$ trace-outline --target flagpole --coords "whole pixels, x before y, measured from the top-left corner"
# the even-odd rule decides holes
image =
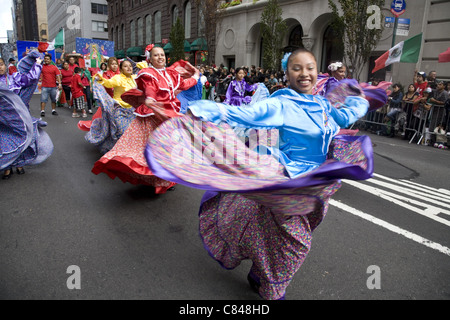
[[[391,48],[393,48],[395,46],[396,36],[398,25],[398,18],[399,17],[395,16],[394,28],[393,29],[392,43]],[[392,71],[392,65],[389,65],[386,71]],[[392,74],[391,77],[392,79]]]
[[[398,17],[395,17],[394,28],[392,40],[392,46],[390,47],[394,47],[395,46],[396,34],[398,26]]]
[[[422,63],[424,46],[425,37],[426,35],[427,25],[430,9],[430,0],[425,0],[424,9],[424,13],[422,23],[422,42],[418,61],[416,65],[416,70],[420,71]]]

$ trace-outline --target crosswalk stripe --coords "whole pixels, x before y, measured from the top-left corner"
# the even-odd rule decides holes
[[[450,190],[439,188],[439,189],[431,187],[411,181],[402,179],[395,179],[391,178],[378,174],[374,173],[374,178],[384,179],[385,180],[390,181],[395,184],[399,184],[408,187],[411,191],[420,192],[431,195],[439,194],[440,197],[445,200],[450,200]]]
[[[355,187],[370,193],[371,194],[379,197],[403,207],[413,212],[417,213],[447,226],[450,226],[450,221],[437,215],[439,213],[444,213],[449,214],[448,210],[442,209],[432,205],[423,203],[419,201],[406,197],[400,195],[394,194],[392,192],[370,186],[360,182],[349,180],[345,180],[344,182]]]
[[[347,212],[380,226],[414,241],[421,244],[438,251],[449,256],[450,256],[450,248],[444,246],[438,243],[434,242],[415,234],[391,224],[385,221],[370,215],[359,210],[342,203],[332,199],[328,203],[333,206],[341,209]]]

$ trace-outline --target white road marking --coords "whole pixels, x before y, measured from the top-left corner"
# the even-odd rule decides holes
[[[405,237],[428,247],[450,256],[450,248],[444,246],[438,243],[434,242],[396,226],[356,209],[335,200],[331,199],[329,202],[329,204],[373,223]]]
[[[450,227],[450,220],[449,220],[437,215],[440,214],[450,215],[450,211],[448,208],[447,201],[450,205],[450,201],[443,191],[441,194],[438,189],[430,190],[431,194],[427,193],[424,187],[416,184],[412,189],[410,189],[408,183],[401,181],[400,184],[395,184],[374,179],[369,179],[364,183],[351,180],[344,180],[344,182],[357,188],[368,192],[371,194],[379,197],[403,207],[411,211],[419,214]],[[374,176],[377,178],[389,179],[397,183],[397,181],[389,178],[378,175]],[[384,187],[383,189],[368,185],[370,183]],[[406,196],[394,192],[396,192],[408,195]],[[404,187],[400,185],[406,185],[409,187]],[[419,189],[415,190],[417,186]]]

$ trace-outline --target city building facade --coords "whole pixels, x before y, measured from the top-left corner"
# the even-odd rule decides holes
[[[370,74],[376,59],[393,46],[393,15],[390,11],[392,0],[385,0],[385,6],[381,8],[383,31],[381,40],[363,70],[361,81],[368,81],[373,77],[395,82],[409,84],[416,69],[427,72],[436,71],[441,79],[450,80],[450,64],[438,63],[438,55],[450,46],[450,36],[448,32],[450,25],[450,0],[406,0],[406,10],[402,15],[394,42],[398,43],[420,33],[424,34],[420,57],[418,64],[404,63],[397,63],[374,74]],[[142,56],[146,45],[152,42],[163,47],[168,44],[170,30],[176,16],[180,17],[186,30],[186,39],[191,43],[202,37],[201,13],[194,0],[145,1],[129,0],[108,0],[109,12],[109,39],[114,41],[117,55],[121,57],[128,55]],[[225,10],[219,26],[215,43],[214,61],[216,65],[223,64],[228,67],[247,66],[263,66],[262,57],[262,36],[260,30],[261,13],[269,0],[243,0],[234,2]],[[331,24],[332,15],[327,0],[278,0],[283,12],[282,16],[288,27],[288,31],[283,41],[284,51],[291,51],[298,47],[305,47],[314,53],[318,61],[319,71],[326,72],[330,61],[342,58],[342,54],[335,45]]]
[[[450,35],[448,31],[450,27],[450,0],[406,0],[406,10],[400,17],[403,23],[396,36],[395,43],[405,40],[419,33],[423,33],[423,42],[418,64],[404,63],[393,64],[391,70],[384,69],[375,75],[381,79],[395,82],[399,81],[406,85],[411,84],[415,69],[427,72],[436,71],[439,78],[450,80],[450,63],[438,63],[438,55],[450,46]],[[268,0],[242,0],[240,4],[228,7],[225,11],[216,43],[216,63],[223,63],[228,66],[239,66],[262,65],[262,36],[260,32],[260,23],[262,11]],[[288,32],[284,40],[284,47],[288,51],[296,47],[303,46],[314,53],[318,61],[319,71],[326,72],[328,63],[340,55],[333,48],[332,34],[330,28],[332,15],[327,0],[278,0],[283,12],[282,16],[288,27]],[[381,40],[373,53],[362,74],[362,81],[370,80],[372,76],[371,71],[377,58],[392,47],[393,26],[387,22],[394,17],[390,10],[392,1],[386,0],[384,8],[380,8],[382,13],[384,30]]]
[[[47,15],[46,0],[30,0],[26,1],[20,0],[13,0],[12,3],[13,28],[15,40],[34,41],[48,41],[48,32]]]
[[[205,49],[197,45],[203,35],[200,14],[197,9],[195,0],[162,0],[146,1],[124,0],[108,0],[109,12],[109,39],[115,41],[116,56],[123,58],[127,56],[138,59],[142,59],[146,46],[152,43],[158,46],[165,47],[165,51],[170,54],[170,49],[169,38],[171,28],[178,17],[184,26],[186,43],[185,47],[186,55],[192,62],[195,61],[195,53]]]
[[[49,41],[53,40],[61,29],[64,28],[65,34],[65,52],[71,52],[76,50],[76,38],[84,38],[102,40],[108,40],[108,5],[106,0],[46,0],[46,3],[48,15]]]

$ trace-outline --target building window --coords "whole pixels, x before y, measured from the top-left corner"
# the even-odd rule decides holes
[[[138,18],[137,21],[137,44],[139,45],[143,45],[144,39],[144,29],[143,20],[142,18]]]
[[[121,48],[124,48],[125,46],[126,41],[125,37],[126,33],[125,32],[125,28],[124,24],[122,24],[121,29],[121,34],[122,38],[121,39]]]
[[[178,11],[178,7],[176,6],[174,6],[172,10],[172,25],[175,25],[177,19],[179,15]]]
[[[115,41],[115,45],[117,49],[119,48],[120,44],[119,42],[120,40],[119,28],[117,25],[116,30],[116,34],[115,32],[116,38],[111,38]]]
[[[321,66],[320,71],[327,72],[327,68],[330,63],[334,61],[342,61],[344,54],[344,50],[342,45],[342,41],[338,38],[336,33],[330,24],[325,30],[323,37]]]
[[[147,15],[145,18],[145,28],[146,32],[145,37],[146,46],[147,45],[152,43],[152,17],[151,15]]]
[[[158,11],[155,13],[154,22],[155,26],[154,30],[155,34],[155,40],[154,38],[155,43],[161,43],[161,13],[162,12]]]
[[[95,3],[91,3],[91,13],[96,14],[108,15],[108,6],[106,5],[99,4]]]
[[[108,29],[107,22],[97,21],[92,21],[92,31],[99,32],[108,32]]]
[[[135,25],[135,21],[131,21],[130,24],[130,35],[131,47],[137,46],[136,45],[136,34]]]
[[[205,20],[203,10],[200,6],[200,8],[198,8],[198,36],[200,37],[205,36]]]
[[[191,38],[191,4],[189,0],[186,4],[185,9],[184,30],[185,28],[185,38],[187,39]]]

